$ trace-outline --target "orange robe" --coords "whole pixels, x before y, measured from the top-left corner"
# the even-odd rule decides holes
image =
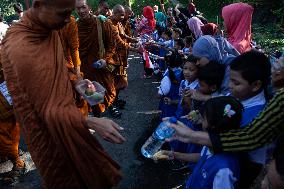
[[[17,167],[22,167],[25,165],[24,164],[20,159],[18,150],[20,137],[20,127],[18,123],[16,123],[16,122],[13,111],[13,107],[9,104],[1,93],[0,94],[0,156],[5,157],[6,157],[11,160],[13,164]],[[2,73],[0,73],[0,83],[4,82],[4,78]],[[0,58],[0,70],[2,69],[1,62],[1,55]]]
[[[32,12],[29,9],[24,15],[21,21],[10,28],[3,42],[2,56],[2,61],[4,72],[8,87],[13,99],[14,107],[17,117],[21,124],[24,137],[26,143],[37,168],[42,178],[45,187],[49,189],[70,188],[83,189],[87,188],[98,189],[105,189],[110,188],[115,185],[120,181],[121,177],[118,164],[110,158],[94,136],[90,134],[85,118],[79,111],[74,102],[72,94],[72,86],[69,78],[62,47],[59,36],[57,31],[51,31],[40,25],[38,20],[32,16]]]
[[[70,18],[70,22],[63,27],[59,32],[61,41],[63,47],[65,59],[67,60],[67,66],[69,73],[69,75],[71,82],[76,81],[78,78],[75,68],[81,66],[81,61],[79,55],[79,46],[78,31],[77,24],[75,19],[72,15]],[[84,116],[88,116],[88,105],[86,101],[80,98],[80,96],[76,91],[74,87],[73,89],[73,94],[76,101],[76,104],[79,109],[83,114]]]
[[[106,90],[105,98],[104,100],[104,104],[106,107],[110,106],[114,102],[116,95],[116,91],[114,83],[114,75],[111,71],[111,65],[106,66],[109,69],[97,69],[92,67],[92,63],[100,59],[105,59],[107,62],[107,64],[115,64],[111,61],[108,61],[115,52],[113,49],[112,37],[113,35],[110,25],[102,22],[94,16],[91,15],[90,19],[84,20],[79,19],[77,23],[78,27],[79,44],[80,44],[79,50],[80,56],[82,63],[81,67],[84,74],[85,78],[92,81],[96,81],[102,85]],[[99,108],[102,113],[104,111],[104,107],[100,105]]]
[[[112,26],[113,33],[113,37],[112,39],[114,44],[113,49],[114,52],[116,52],[112,54],[112,60],[111,60],[116,66],[115,76],[116,75],[115,79],[116,87],[117,90],[125,89],[128,85],[126,68],[128,63],[127,64],[128,53],[130,46],[130,45],[125,37],[126,33],[125,35],[124,29],[121,23],[117,23],[113,22],[111,17],[106,22]]]

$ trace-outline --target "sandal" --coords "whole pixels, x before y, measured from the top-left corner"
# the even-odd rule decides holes
[[[109,109],[109,111],[112,117],[116,118],[120,118],[122,114],[116,107],[112,106],[110,106]]]
[[[124,100],[120,100],[120,99],[114,102],[115,107],[116,106],[120,109],[124,109],[125,105],[126,105],[126,101]]]

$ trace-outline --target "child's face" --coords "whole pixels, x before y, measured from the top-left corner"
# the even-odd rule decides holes
[[[198,68],[197,67],[194,63],[190,62],[185,62],[184,66],[183,67],[183,71],[184,77],[187,81],[191,82],[195,80],[197,77]]]
[[[162,38],[166,40],[169,40],[170,39],[168,35],[166,35],[163,31],[162,36]]]
[[[231,94],[236,98],[242,101],[250,98],[254,96],[255,94],[260,88],[257,83],[258,83],[257,81],[252,83],[253,84],[249,84],[249,82],[243,78],[241,73],[239,71],[235,71],[231,69],[230,72],[230,79],[229,86]]]
[[[199,80],[199,89],[198,89],[200,93],[201,91],[201,93],[206,95],[210,95],[215,92],[216,92],[217,88],[216,85],[210,86],[205,82],[201,80]]]
[[[179,37],[180,37],[178,32],[173,31],[172,35],[172,39],[179,39]]]

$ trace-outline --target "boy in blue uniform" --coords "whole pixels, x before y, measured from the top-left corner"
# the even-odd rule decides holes
[[[231,94],[240,101],[244,107],[243,118],[241,123],[241,127],[248,125],[264,108],[268,99],[268,86],[270,82],[271,74],[271,68],[269,60],[263,53],[256,51],[249,51],[235,58],[232,62],[230,66],[230,79],[229,86]],[[265,165],[268,158],[269,150],[273,151],[272,150],[273,145],[267,145],[263,147],[248,153],[248,157],[245,156],[242,162],[242,167],[240,184],[240,188],[248,188],[252,184],[254,180],[259,174],[262,169],[263,165]]]

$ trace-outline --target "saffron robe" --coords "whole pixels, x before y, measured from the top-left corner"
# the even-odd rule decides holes
[[[3,42],[2,55],[2,63],[8,87],[13,99],[14,107],[17,117],[21,124],[24,137],[26,143],[37,168],[43,180],[44,186],[49,189],[56,188],[84,188],[101,189],[110,188],[121,180],[121,174],[119,170],[119,165],[111,159],[93,135],[91,135],[87,126],[86,120],[75,105],[72,93],[72,88],[67,69],[62,47],[59,36],[57,31],[47,29],[39,24],[38,20],[32,16],[32,12],[28,10],[24,15],[20,22],[11,27]]]

